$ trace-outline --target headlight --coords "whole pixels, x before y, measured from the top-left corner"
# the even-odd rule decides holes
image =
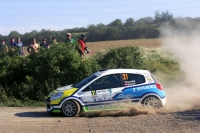
[[[59,92],[57,93],[53,96],[52,96],[50,100],[54,100],[58,99],[63,96],[64,93],[63,92]]]

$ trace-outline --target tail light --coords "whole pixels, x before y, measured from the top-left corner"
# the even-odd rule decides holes
[[[156,83],[156,87],[160,90],[163,90],[162,86],[160,85],[162,84]]]

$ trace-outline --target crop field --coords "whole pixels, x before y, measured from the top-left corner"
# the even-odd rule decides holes
[[[91,51],[91,54],[94,54],[98,52],[106,52],[104,51],[110,48],[113,48],[127,46],[139,46],[149,48],[156,48],[162,45],[161,44],[162,39],[135,39],[133,40],[122,40],[110,41],[94,42],[88,42],[87,45],[88,46],[90,51]]]

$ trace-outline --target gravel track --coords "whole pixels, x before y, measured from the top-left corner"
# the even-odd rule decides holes
[[[146,115],[129,116],[109,117],[95,117],[91,118],[81,117],[68,118],[57,115],[53,115],[46,112],[45,108],[41,108],[7,107],[0,107],[0,133],[19,133],[46,132],[59,132],[63,133],[70,132],[79,132],[83,133],[90,132],[105,132],[109,133],[114,132],[120,132],[146,133],[144,132],[151,133],[196,133],[200,132],[200,110],[195,110],[180,112],[169,113],[165,113]]]

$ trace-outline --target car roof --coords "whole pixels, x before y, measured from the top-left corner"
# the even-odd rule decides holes
[[[102,75],[104,75],[116,73],[132,73],[137,74],[148,75],[151,73],[147,70],[143,70],[135,69],[101,69],[103,70],[98,71],[102,73]]]

